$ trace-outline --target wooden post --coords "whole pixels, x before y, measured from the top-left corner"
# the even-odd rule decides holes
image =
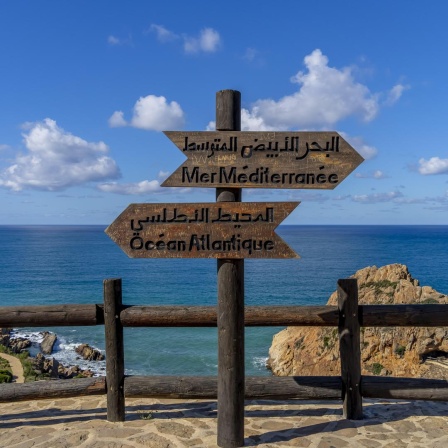
[[[361,375],[360,325],[358,311],[358,288],[356,279],[341,279],[338,281],[339,335],[341,367],[343,410],[343,414],[346,419],[359,420],[363,418],[362,405],[362,398],[360,389]]]
[[[105,342],[106,346],[106,378],[107,400],[107,420],[111,422],[125,421],[124,375],[124,357],[123,328],[121,324],[119,316],[122,305],[122,286],[121,279],[108,279],[103,281],[104,295]]]
[[[218,277],[218,312],[217,316],[218,336],[218,386],[217,390],[218,402],[218,415],[217,442],[218,446],[225,448],[239,447],[244,445],[244,393],[245,389],[244,338],[244,260],[217,259]],[[222,131],[241,131],[241,97],[240,92],[231,90],[223,90],[216,93],[216,129]],[[216,202],[240,202],[242,197],[240,188],[216,188]]]

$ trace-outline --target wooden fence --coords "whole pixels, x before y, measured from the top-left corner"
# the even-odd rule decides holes
[[[448,305],[427,304],[423,305],[358,305],[357,279],[338,280],[338,306],[291,306],[245,307],[244,326],[338,326],[340,346],[341,376],[245,377],[245,398],[250,399],[284,399],[343,400],[343,416],[349,419],[362,419],[362,397],[373,398],[448,401],[448,381],[416,378],[403,378],[368,376],[361,375],[360,327],[383,327],[400,326],[437,327],[448,326]],[[81,326],[105,325],[106,357],[106,377],[53,381],[43,381],[21,384],[0,384],[0,402],[89,395],[107,394],[107,420],[112,421],[125,421],[125,397],[192,398],[217,399],[217,377],[161,376],[124,376],[124,363],[123,327],[217,327],[217,307],[161,306],[136,306],[122,305],[121,279],[104,280],[104,305],[86,305],[22,306],[0,308],[0,327],[14,327]]]

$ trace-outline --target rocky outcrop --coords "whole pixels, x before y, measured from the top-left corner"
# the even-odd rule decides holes
[[[57,339],[57,335],[55,333],[51,333],[47,331],[46,330],[43,334],[43,339],[40,345],[41,352],[44,354],[51,354],[53,350],[54,345]]]
[[[39,378],[68,379],[79,377],[91,377],[95,374],[90,370],[83,370],[78,366],[72,366],[66,367],[54,358],[46,358],[40,353],[34,358],[32,358],[32,366],[35,373]]]
[[[24,338],[19,337],[19,338],[10,338],[7,346],[11,349],[12,352],[16,353],[20,353],[28,348],[32,345],[30,340]]]
[[[448,378],[448,364],[444,368],[444,362],[448,356],[448,328],[394,327],[361,328],[361,341],[362,374],[369,375],[376,374],[409,377]],[[272,345],[269,351],[268,366],[275,375],[283,376],[292,375],[340,375],[338,332],[336,328],[322,327],[317,328],[303,327],[289,327],[274,336]],[[397,304],[412,303],[417,304],[448,303],[448,296],[440,293],[428,286],[420,286],[418,281],[412,277],[405,265],[395,264],[378,268],[374,266],[365,268],[357,272],[353,277],[358,279],[359,304]],[[335,291],[328,300],[328,305],[337,305],[337,294]],[[430,359],[439,357],[439,362]]]
[[[91,347],[87,344],[81,344],[81,345],[75,348],[76,353],[77,353],[82,356],[83,359],[91,361],[104,360],[104,356],[100,351],[95,349]]]

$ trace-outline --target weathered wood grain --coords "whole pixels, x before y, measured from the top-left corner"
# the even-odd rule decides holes
[[[369,376],[362,376],[361,385],[362,396],[368,398],[400,399],[409,400],[421,400],[444,401],[448,401],[448,381],[444,380],[416,378],[403,378],[391,377]]]
[[[103,324],[104,320],[101,306],[93,304],[68,304],[64,305],[38,306],[16,306],[0,307],[0,327],[5,328],[55,326],[90,326]]]
[[[217,203],[204,203],[132,204],[127,207],[106,230],[107,235],[131,258],[222,258],[231,259],[254,258],[294,258],[299,257],[273,230],[298,206],[299,202],[275,202],[259,203],[219,202]],[[234,191],[220,192],[219,198],[228,200],[230,194],[234,197]]]
[[[338,282],[338,306],[340,315],[338,328],[340,348],[341,370],[341,375],[343,387],[343,413],[345,418],[357,420],[362,419],[363,415],[362,410],[362,399],[360,390],[361,374],[360,326],[358,312],[358,288],[356,279],[340,279]]]
[[[65,398],[92,395],[102,395],[106,393],[106,384],[105,377],[95,377],[91,378],[83,378],[67,380],[41,381],[22,383],[0,384],[0,402],[8,402],[32,400],[55,398]]]
[[[414,304],[410,305],[402,304],[392,305],[359,305],[359,318],[361,326],[370,327],[416,326],[417,327],[439,327],[448,326],[448,305],[444,304]]]
[[[246,399],[270,399],[274,400],[297,399],[324,399],[341,400],[342,383],[340,377],[332,376],[317,376],[313,377],[303,376],[279,377],[250,377],[245,377],[245,390],[244,395]],[[211,376],[198,377],[190,376],[130,376],[125,378],[125,397],[134,397],[175,398],[184,399],[216,399],[218,378]]]
[[[217,327],[217,308],[213,306],[124,306],[120,314],[120,319],[123,327]],[[336,306],[245,306],[244,318],[245,326],[338,326],[338,310]]]
[[[124,355],[123,328],[119,316],[122,304],[122,286],[121,279],[108,279],[103,281],[104,295],[105,340],[106,352],[106,375],[107,397],[107,420],[112,422],[125,421],[124,375]]]
[[[281,132],[251,131],[237,132],[229,130],[227,126],[224,130],[191,132],[179,131],[164,131],[165,135],[180,149],[187,159],[161,186],[168,187],[217,187],[311,189],[333,189],[347,177],[363,160],[353,147],[336,132]]]
[[[226,253],[219,256],[217,262],[217,289],[218,295],[217,316],[218,338],[218,374],[217,397],[218,401],[217,444],[223,448],[231,448],[244,446],[244,400],[245,378],[244,331],[244,258],[250,258],[245,254],[241,254],[236,261]],[[223,90],[216,93],[216,126],[218,130],[240,131],[241,121],[241,92],[230,90]],[[230,189],[221,188],[216,192],[217,208],[226,207],[240,209],[250,205],[238,202],[242,200],[242,193],[228,185],[224,185]],[[256,232],[260,237],[262,231],[259,223],[251,222],[248,226],[249,232]],[[278,253],[286,253],[285,248],[281,249],[277,244]],[[270,221],[266,207],[266,225]],[[228,226],[225,235],[230,235]],[[272,220],[279,219],[272,216]],[[237,229],[242,230],[242,226]]]

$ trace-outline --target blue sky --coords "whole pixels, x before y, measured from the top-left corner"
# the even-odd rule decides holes
[[[447,127],[448,75],[446,22],[448,3],[441,1],[427,3],[403,1],[386,2],[332,1],[299,2],[239,1],[213,2],[19,1],[0,3],[0,224],[110,224],[130,202],[213,202],[215,189],[160,188],[160,183],[186,159],[161,130],[212,130],[215,117],[215,92],[231,88],[242,92],[242,130],[332,130],[340,132],[366,160],[334,190],[244,190],[244,201],[302,201],[285,223],[292,224],[448,224],[448,144],[445,140]]]

